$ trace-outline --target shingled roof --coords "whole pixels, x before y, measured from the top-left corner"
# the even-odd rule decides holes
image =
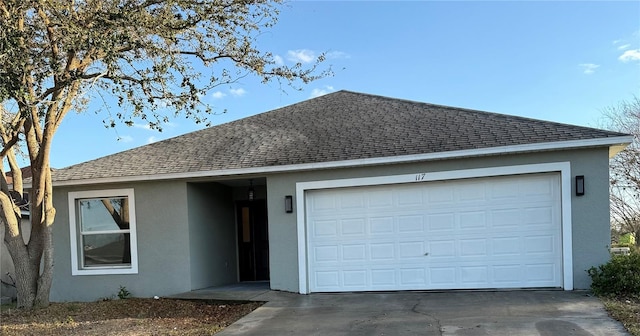
[[[340,91],[271,111],[118,153],[55,171],[54,181],[136,177],[253,168],[270,168],[294,165],[402,156],[531,144],[621,137],[626,135],[613,132],[501,114],[423,103],[347,91]]]

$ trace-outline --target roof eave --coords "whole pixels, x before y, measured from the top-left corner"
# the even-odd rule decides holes
[[[579,140],[527,144],[452,151],[398,156],[348,160],[314,163],[308,163],[288,165],[216,170],[192,172],[116,177],[59,181],[53,181],[55,187],[95,184],[151,181],[200,178],[273,173],[327,169],[345,168],[387,164],[409,163],[414,162],[461,158],[482,156],[512,154],[531,152],[562,150],[595,147],[609,147],[609,157],[612,157],[627,146],[633,141],[633,136],[619,136],[613,137]]]

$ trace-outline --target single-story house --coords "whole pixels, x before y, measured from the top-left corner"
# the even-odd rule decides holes
[[[340,91],[278,109],[57,170],[54,174],[54,203],[58,211],[54,227],[55,273],[51,296],[52,301],[93,300],[114,295],[122,285],[137,297],[160,296],[246,281],[269,281],[271,289],[299,293],[416,290],[536,288],[583,289],[591,284],[585,269],[608,261],[610,244],[608,182],[608,160],[633,140],[628,135],[591,128],[345,91]]]

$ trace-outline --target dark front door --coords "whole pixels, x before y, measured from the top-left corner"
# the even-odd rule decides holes
[[[240,281],[250,281],[269,280],[269,254],[268,235],[266,200],[254,200],[252,201],[241,201],[237,202],[238,234],[239,259]]]

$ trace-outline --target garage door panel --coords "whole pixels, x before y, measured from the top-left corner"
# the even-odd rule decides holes
[[[378,190],[368,194],[369,208],[373,209],[377,209],[392,208],[394,205],[393,199],[393,195],[384,190]]]
[[[399,259],[423,258],[426,250],[425,243],[424,241],[403,241],[398,243],[399,251],[398,255]]]
[[[506,208],[508,209],[495,209],[491,210],[492,227],[497,228],[501,230],[508,230],[509,228],[513,228],[519,225],[521,221],[522,215],[521,209]]]
[[[338,205],[340,210],[350,210],[365,209],[365,195],[359,192],[352,192],[349,191],[342,193],[339,204]]]
[[[525,271],[529,280],[531,284],[540,283],[546,283],[553,282],[558,276],[555,265],[550,263],[542,263],[538,264],[531,264],[525,265]]]
[[[412,268],[400,268],[400,281],[399,283],[401,286],[418,285],[424,284],[426,279],[425,269],[421,267],[416,267]]]
[[[437,213],[435,214],[427,215],[428,230],[431,232],[446,230],[454,230],[456,221],[454,213]]]
[[[383,288],[381,287],[393,288],[398,282],[396,279],[396,274],[397,272],[395,268],[381,268],[383,269],[377,268],[379,269],[371,269],[371,287],[376,288]]]
[[[429,280],[430,280],[428,284],[435,288],[442,289],[447,289],[454,288],[457,286],[462,286],[459,284],[457,284],[456,277],[456,268],[451,266],[445,267],[436,267],[438,266],[429,268]]]
[[[314,272],[314,278],[316,286],[319,290],[330,290],[333,288],[340,288],[340,282],[339,280],[340,276],[340,272],[336,270],[326,271],[319,270],[319,271]]]
[[[338,246],[334,245],[330,245],[328,246],[318,246],[314,247],[313,261],[316,263],[329,262],[336,262],[340,261],[338,250],[339,251]]]
[[[553,219],[554,215],[554,208],[550,205],[545,206],[529,207],[524,209],[525,214],[524,218],[524,222],[527,226],[538,225],[553,225],[554,223]]]
[[[422,254],[428,253],[428,257],[431,259],[434,259],[446,257],[456,257],[456,240],[437,240],[439,241],[432,240],[428,240],[427,245],[428,243],[428,249]]]
[[[336,237],[338,233],[338,219],[334,220],[317,220],[313,222],[313,236],[317,238],[326,237]]]
[[[394,195],[397,200],[397,205],[401,207],[404,206],[422,205],[424,203],[423,198],[423,190],[405,188],[403,189],[398,189]]]
[[[506,237],[501,237],[493,238],[493,255],[499,257],[503,257],[510,256],[519,255],[522,247],[522,237],[518,236],[508,236]]]
[[[562,287],[562,257],[559,191],[559,179],[557,174],[542,174],[414,184],[321,190],[309,192],[307,196],[309,287],[312,292],[370,290],[481,288]]]
[[[454,190],[452,189],[444,183],[434,183],[432,187],[428,190],[428,203],[434,206],[445,206],[448,204],[453,204],[455,200],[454,194]]]
[[[557,249],[557,238],[552,235],[540,235],[538,236],[530,236],[524,238],[524,250],[527,255],[539,255],[544,254],[549,255],[553,255],[559,252]]]
[[[491,184],[491,191],[492,199],[501,201],[516,200],[519,198],[519,189],[514,187],[514,182],[510,179],[502,179],[504,180],[496,181]]]
[[[337,201],[335,197],[326,193],[325,195],[318,195],[313,198],[309,203],[310,210],[317,214],[320,214],[324,212],[328,213],[336,210],[337,206]]]
[[[345,287],[363,287],[367,285],[367,270],[354,270],[352,271],[347,271],[343,272],[343,283]]]
[[[367,223],[366,219],[362,218],[356,218],[354,219],[347,219],[340,221],[340,230],[341,234],[345,236],[356,235],[364,235],[366,232],[366,227]]]
[[[424,233],[424,219],[422,215],[412,215],[408,216],[398,216],[397,221],[398,231],[401,233]]]
[[[553,182],[549,180],[542,178],[532,178],[525,181],[521,181],[519,186],[522,195],[531,198],[541,197],[542,198],[548,198],[552,196],[554,188]]]
[[[498,284],[498,287],[503,286],[508,287],[508,284],[518,285],[522,278],[522,272],[523,266],[520,264],[505,264],[501,265],[495,265],[493,268],[494,283]]]
[[[459,239],[459,245],[460,257],[465,258],[487,258],[487,239]]]
[[[367,261],[367,248],[365,244],[343,244],[342,247],[342,260],[344,261],[359,262],[363,262]]]
[[[387,243],[371,243],[369,246],[370,256],[370,260],[374,262],[379,261],[391,260],[395,260],[396,256],[395,255],[395,244],[391,242]]]
[[[374,217],[369,219],[369,225],[370,233],[374,235],[377,234],[392,234],[395,230],[394,217]]]
[[[477,287],[486,287],[489,283],[489,273],[490,271],[488,266],[469,266],[465,267],[460,267],[460,282],[466,285]]]
[[[472,229],[487,228],[487,222],[485,212],[484,210],[480,211],[470,211],[462,212],[457,215],[458,228],[462,230]]]

